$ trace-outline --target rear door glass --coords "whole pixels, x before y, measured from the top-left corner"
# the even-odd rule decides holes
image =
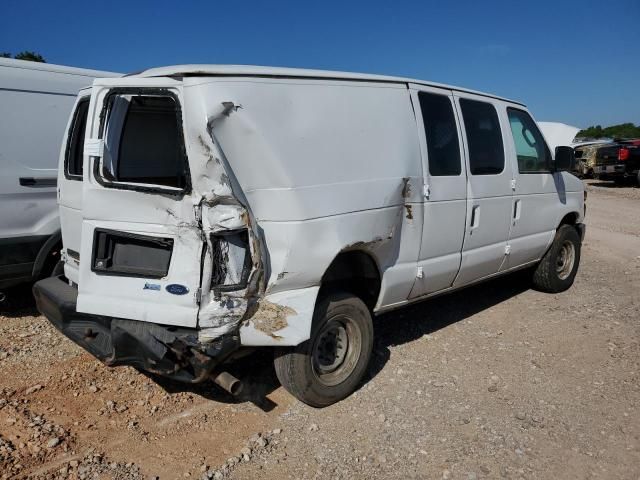
[[[467,99],[459,99],[464,122],[469,153],[470,170],[472,175],[498,175],[504,170],[504,149],[500,125],[495,107],[491,103]]]
[[[113,182],[135,183],[185,189],[188,181],[186,156],[178,106],[175,99],[169,96],[112,95],[108,101],[108,118],[104,135],[103,177]]]
[[[461,172],[460,154],[457,129],[453,108],[448,96],[423,92],[419,92],[418,96],[423,119],[428,155],[429,172],[431,176],[458,176]]]

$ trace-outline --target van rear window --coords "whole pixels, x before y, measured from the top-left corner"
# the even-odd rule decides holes
[[[83,172],[83,152],[89,102],[89,97],[79,101],[75,110],[72,123],[68,135],[67,146],[65,158],[65,176],[69,179],[73,179],[82,180]]]
[[[183,137],[179,120],[179,110],[175,99],[170,96],[115,95],[110,97],[104,139],[103,175],[110,181],[155,185],[183,189],[187,187],[187,170]]]

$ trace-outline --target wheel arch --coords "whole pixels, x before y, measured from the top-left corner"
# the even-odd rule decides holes
[[[561,220],[558,226],[558,228],[563,225],[575,225],[577,224],[580,217],[579,213],[574,211],[575,212],[570,212],[565,215]]]
[[[59,229],[49,237],[40,249],[35,259],[32,271],[32,277],[38,279],[47,265],[47,261],[55,252],[59,252],[62,248],[62,241],[61,232]]]
[[[321,279],[319,299],[324,292],[339,290],[351,293],[358,297],[373,311],[381,291],[381,275],[378,263],[373,255],[366,250],[354,249],[346,249],[337,254],[326,269]]]

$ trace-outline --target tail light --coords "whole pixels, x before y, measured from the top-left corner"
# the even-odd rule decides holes
[[[628,160],[629,156],[629,149],[625,148],[620,148],[618,151],[618,160],[620,161],[624,161]]]

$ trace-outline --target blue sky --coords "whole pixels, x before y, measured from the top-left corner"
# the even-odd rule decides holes
[[[356,2],[326,0],[317,2],[289,1],[127,1],[103,2],[4,0],[0,22],[0,51],[35,50],[52,63],[123,72],[137,71],[148,67],[184,63],[227,63],[319,68],[408,76],[467,87],[524,101],[538,120],[559,121],[581,126],[627,122],[640,123],[640,0],[580,1],[431,1],[373,0]]]

